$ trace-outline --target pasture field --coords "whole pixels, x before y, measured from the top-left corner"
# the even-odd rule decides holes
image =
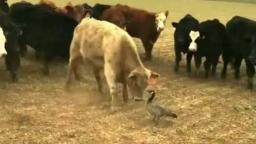
[[[126,104],[124,104],[118,112],[110,112],[110,100],[108,96],[101,96],[97,91],[97,85],[91,70],[89,66],[84,66],[83,71],[86,81],[73,83],[72,91],[68,93],[64,91],[64,86],[66,75],[67,64],[57,59],[51,66],[51,73],[49,77],[43,76],[41,72],[41,64],[34,57],[33,53],[29,53],[22,60],[20,72],[20,81],[17,83],[11,83],[7,72],[6,72],[3,59],[0,63],[0,144],[115,144],[113,143],[121,144],[256,144],[256,92],[247,90],[246,87],[246,79],[244,65],[241,71],[242,80],[238,81],[234,80],[233,71],[229,69],[228,77],[225,81],[220,79],[219,74],[223,64],[221,62],[218,67],[218,78],[203,79],[203,70],[201,67],[201,74],[197,77],[193,72],[189,76],[185,71],[184,57],[181,66],[180,71],[177,75],[173,71],[174,54],[173,49],[173,34],[174,30],[171,26],[171,21],[177,21],[186,14],[189,13],[202,20],[218,18],[224,23],[229,20],[232,16],[237,15],[245,16],[249,18],[256,19],[256,5],[248,3],[237,3],[218,1],[192,0],[152,0],[148,1],[140,0],[73,0],[72,3],[80,3],[87,2],[91,4],[98,2],[111,4],[122,3],[156,12],[168,9],[170,12],[166,28],[155,45],[154,50],[154,60],[144,64],[151,69],[160,73],[159,87],[157,94],[156,101],[178,114],[178,119],[161,119],[160,124],[156,127],[148,117],[145,110],[144,102],[135,102],[131,100]],[[54,0],[57,4],[63,6],[69,0]],[[141,53],[143,53],[143,49],[140,42],[135,39]],[[17,0],[9,0],[10,4]]]

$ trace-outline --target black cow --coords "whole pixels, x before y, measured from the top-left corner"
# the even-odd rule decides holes
[[[187,54],[187,71],[190,72],[191,72],[191,60],[194,53],[188,50],[191,40],[189,35],[190,31],[194,31],[198,29],[199,21],[192,16],[188,14],[182,18],[178,23],[174,22],[173,21],[172,25],[175,29],[174,35],[175,53],[175,62],[174,71],[177,72],[178,72],[179,68],[179,64],[181,60],[182,56],[181,54],[182,52]]]
[[[17,81],[18,79],[17,74],[20,64],[19,48],[18,41],[18,37],[20,33],[20,31],[18,27],[14,23],[11,19],[4,11],[0,10],[0,26],[2,30],[3,28],[4,35],[6,40],[5,44],[5,48],[7,52],[7,54],[5,58],[6,67],[9,72],[10,70],[12,81]]]
[[[11,16],[15,21],[21,27],[23,31],[22,37],[23,43],[31,46],[43,57],[44,63],[43,74],[49,74],[49,68],[48,64],[54,57],[59,56],[68,59],[69,57],[69,49],[70,43],[72,39],[74,29],[78,23],[73,19],[63,14],[54,11],[50,11],[39,5],[33,5],[29,3],[20,2],[13,4],[10,8],[10,12]]]
[[[246,68],[248,79],[248,88],[251,89],[253,88],[253,77],[255,73],[255,69],[254,66],[256,63],[255,59],[256,39],[256,21],[251,20],[243,17],[238,16],[234,16],[226,25],[227,32],[230,42],[231,49],[224,52],[224,57],[226,60],[226,62],[224,62],[224,67],[222,73],[222,74],[225,79],[226,75],[226,69],[228,64],[232,59],[234,62],[235,74],[235,78],[238,79],[240,78],[240,68],[242,60],[244,59],[246,63]]]
[[[205,77],[207,78],[209,74],[210,69],[213,76],[217,75],[216,74],[216,68],[219,61],[219,57],[224,49],[228,47],[226,30],[224,25],[219,22],[219,20],[215,19],[213,20],[208,20],[200,23],[198,31],[191,31],[190,34],[191,42],[189,48],[190,50],[195,51],[195,58],[197,70],[200,66],[202,57],[205,57],[206,59],[204,63],[205,73]]]
[[[103,13],[103,12],[111,7],[111,5],[102,4],[96,3],[93,7],[89,6],[86,2],[84,5],[83,3],[84,8],[89,11],[91,17],[95,18],[96,19],[100,20]]]

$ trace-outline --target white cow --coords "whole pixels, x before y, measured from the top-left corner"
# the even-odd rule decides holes
[[[117,103],[117,83],[123,83],[123,95],[124,101],[128,101],[128,97],[127,84],[133,97],[141,99],[143,95],[144,90],[148,87],[151,80],[156,80],[160,75],[154,72],[153,72],[145,67],[141,61],[137,51],[137,48],[133,40],[128,33],[117,26],[111,23],[104,21],[100,21],[93,19],[88,18],[84,18],[80,24],[75,28],[73,38],[70,49],[70,56],[68,72],[68,76],[66,85],[68,89],[72,78],[73,73],[77,79],[80,77],[77,71],[79,62],[81,60],[86,60],[90,62],[93,68],[94,73],[97,81],[100,93],[102,90],[102,79],[101,72],[103,72],[107,82],[110,92],[112,99],[112,106],[115,106]]]

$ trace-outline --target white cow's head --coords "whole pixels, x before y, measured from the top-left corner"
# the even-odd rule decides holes
[[[5,55],[7,55],[7,52],[5,48],[6,39],[3,31],[1,27],[0,28],[0,58]]]
[[[151,70],[140,68],[136,68],[129,74],[128,79],[128,84],[130,91],[131,94],[135,100],[139,100],[143,99],[143,94],[145,94],[145,90],[146,91],[150,89],[154,89],[154,88],[157,84],[158,79],[160,75],[156,73],[151,71]]]
[[[155,15],[155,21],[156,27],[158,32],[162,32],[160,31],[164,30],[167,17],[168,17],[169,11],[164,12],[158,13]]]
[[[198,51],[197,50],[198,45],[197,45],[196,41],[200,36],[200,35],[199,31],[191,31],[189,34],[191,41],[190,45],[189,46],[189,51],[194,52]]]

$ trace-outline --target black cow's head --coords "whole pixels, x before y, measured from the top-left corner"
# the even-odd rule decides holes
[[[223,24],[222,25],[218,19],[214,19],[212,20],[208,20],[200,23],[197,30],[191,30],[189,33],[189,37],[191,41],[188,48],[189,51],[194,52],[198,51],[198,45],[200,45],[204,47],[206,46],[207,47],[211,46],[214,44],[218,43],[222,43],[222,38],[225,37],[225,31],[226,33],[225,27]]]
[[[198,29],[199,21],[192,16],[188,14],[189,15],[184,16],[178,23],[176,22],[172,22],[172,26],[175,28],[174,37],[175,41],[175,45],[178,45],[182,47],[188,47],[188,46],[191,41],[190,37],[189,35],[191,31],[196,31]]]

